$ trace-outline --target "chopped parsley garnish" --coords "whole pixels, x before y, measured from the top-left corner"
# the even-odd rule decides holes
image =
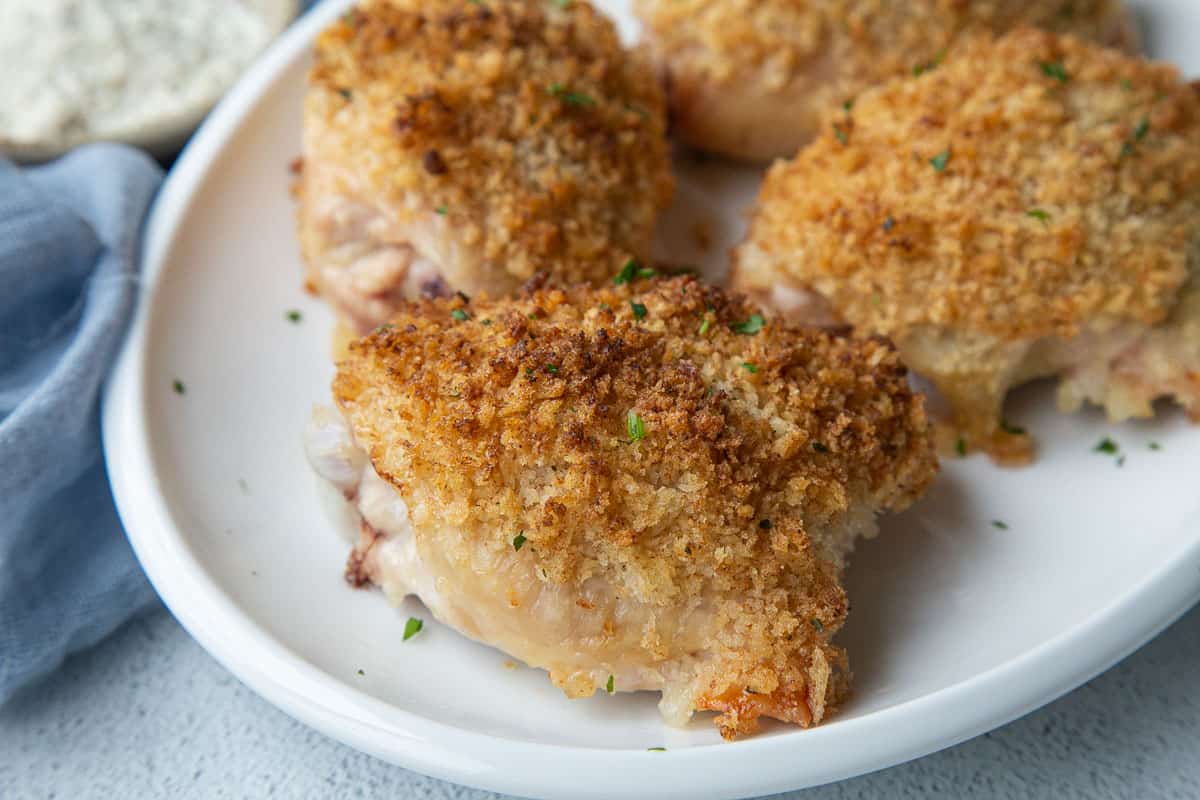
[[[948,149],[942,151],[932,158],[931,158],[929,162],[937,172],[941,173],[945,170],[949,162],[951,155],[950,151]]]
[[[840,124],[835,123],[833,126],[834,135],[838,142],[844,145],[848,144],[848,134],[842,127]]]
[[[285,313],[285,318],[290,322],[297,325],[302,319],[302,313],[297,310],[290,310]]]
[[[239,478],[237,481],[240,490],[245,494],[249,495],[249,488],[247,483],[244,478]]]
[[[559,369],[557,365],[553,364],[547,364],[545,368],[548,373],[553,375],[557,375],[559,373]]]
[[[1135,129],[1134,132],[1134,141],[1140,141],[1145,138],[1151,128],[1147,118],[1143,118]]]
[[[663,747],[651,747],[646,749],[649,752],[665,752],[667,748]]]
[[[455,319],[459,321],[466,321],[470,318],[467,312],[462,309],[455,309],[451,312],[451,316]]]
[[[635,319],[640,321],[645,318],[647,314],[647,310],[645,305],[634,301],[630,301],[631,310]]]
[[[526,376],[533,376],[535,371],[532,367],[527,367],[526,366],[525,371]]]
[[[348,101],[352,99],[353,94],[351,90],[347,88],[338,88],[338,93],[342,98]]]
[[[1001,430],[1011,435],[1021,436],[1026,434],[1026,430],[1022,427],[1011,424],[1007,419],[1001,419],[1000,424]]]
[[[1134,87],[1130,80],[1126,78],[1121,80],[1120,84],[1122,88],[1126,91],[1132,91]]]
[[[818,441],[814,441],[811,445],[813,451],[820,453],[827,453],[829,449],[824,443]]]
[[[756,334],[762,330],[765,324],[764,318],[758,314],[753,314],[747,320],[733,325],[732,329],[739,334],[750,335]]]
[[[845,113],[849,113],[852,111],[854,104],[854,99],[847,99],[842,105],[843,110]]]
[[[1026,212],[1026,216],[1036,219],[1046,225],[1052,216],[1046,211],[1039,208],[1034,208]]]
[[[1061,62],[1049,62],[1043,61],[1038,63],[1040,68],[1045,76],[1059,81],[1064,83],[1069,80],[1069,76],[1064,66]]]
[[[403,641],[407,641],[418,634],[423,629],[423,620],[415,617],[410,617],[406,622],[403,635]]]
[[[1148,444],[1149,449],[1155,451],[1160,451],[1163,447],[1157,442],[1153,441]]]
[[[743,362],[740,367],[752,374],[758,373],[758,366],[751,362]]]
[[[773,526],[772,520],[765,518],[759,521],[759,528],[765,530],[770,530]]]
[[[491,325],[493,321],[489,318],[484,318],[486,319],[481,320],[481,324],[487,326],[487,325]]]
[[[357,670],[357,675],[362,676],[366,675],[365,674],[364,670],[360,669]]]
[[[1008,524],[1001,520],[992,520],[991,525],[995,528],[1001,530],[1008,530],[1009,528]]]
[[[550,84],[547,88],[547,94],[558,98],[569,105],[584,107],[593,106],[597,103],[591,96],[581,92],[572,91],[562,84],[557,82]]]
[[[706,316],[702,321],[698,331],[698,335],[705,336],[709,330],[711,325],[710,319]]]
[[[630,444],[640,441],[645,438],[645,429],[644,422],[634,409],[627,412],[626,421],[626,429]]]
[[[444,216],[447,214],[448,210],[446,206],[442,205],[435,208],[435,213],[439,215]]]
[[[957,438],[955,445],[955,451],[959,457],[965,457],[967,454],[967,447],[965,438],[961,437]]]
[[[617,275],[613,279],[614,285],[621,285],[631,283],[637,279],[653,277],[657,273],[653,269],[644,267],[635,259],[629,259],[625,264]]]
[[[512,543],[515,551],[519,551],[526,542],[527,538],[522,531],[513,539]]]
[[[175,393],[180,395],[184,395],[186,391],[186,387],[182,381],[178,379],[173,379],[172,386]]]
[[[945,57],[945,51],[941,51],[935,55],[935,57],[929,61],[917,65],[913,67],[913,75],[918,77],[937,68]]]
[[[815,630],[820,633],[824,631],[824,626],[820,619],[815,618],[810,619],[810,623]]]
[[[1113,455],[1119,452],[1119,446],[1110,438],[1107,437],[1102,440],[1093,448],[1093,452],[1097,452],[1109,455]]]
[[[607,693],[611,695],[615,693],[614,682],[614,677],[611,673],[606,684],[606,689]]]

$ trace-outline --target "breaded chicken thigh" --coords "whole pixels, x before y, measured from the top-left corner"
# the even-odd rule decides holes
[[[598,289],[538,290],[506,302],[438,300],[403,306],[389,325],[354,343],[332,387],[344,424],[329,410],[319,411],[310,432],[309,458],[360,509],[362,533],[347,570],[352,581],[378,584],[393,599],[416,593],[441,622],[541,669],[571,698],[603,691],[662,691],[661,710],[668,721],[681,725],[697,710],[721,711],[716,723],[726,738],[753,731],[762,715],[805,726],[818,723],[839,703],[847,687],[846,657],[831,641],[849,610],[839,576],[856,537],[874,534],[876,513],[906,507],[928,486],[936,470],[929,424],[890,345],[763,321],[753,306],[687,277]]]
[[[299,236],[310,288],[328,299],[352,327],[363,333],[385,320],[403,298],[483,291],[498,295],[514,291],[536,271],[548,271],[564,283],[605,278],[631,257],[648,256],[654,221],[672,194],[662,94],[654,74],[638,55],[623,51],[611,23],[584,2],[501,0],[366,0],[319,36],[304,109],[303,160],[297,185]]]
[[[1169,66],[1132,58],[1075,39],[1026,29],[997,40],[982,38],[963,43],[937,69],[866,92],[850,111],[831,116],[821,137],[791,162],[777,164],[766,177],[747,239],[736,252],[733,284],[785,312],[808,291],[827,304],[835,317],[865,332],[891,336],[908,365],[933,381],[951,405],[962,445],[984,448],[1001,460],[1024,461],[1032,454],[1028,438],[1002,429],[1002,405],[1008,389],[1037,377],[1059,376],[1059,405],[1070,411],[1086,400],[1103,406],[1113,420],[1153,415],[1153,400],[1168,395],[1200,418],[1200,92]]]
[[[864,90],[894,76],[929,70],[961,36],[979,32],[1003,33],[1024,24],[1077,35],[1133,51],[1137,45],[1136,30],[1119,0],[762,0],[634,0],[649,43],[667,80],[669,104],[676,133],[696,148],[743,160],[762,161],[791,156],[815,136],[825,112],[851,101]]]

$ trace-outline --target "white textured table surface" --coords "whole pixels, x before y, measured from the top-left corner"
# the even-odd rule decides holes
[[[63,670],[0,710],[0,798],[172,798],[394,798],[436,800],[498,800],[499,795],[465,789],[384,764],[323,737],[285,716],[247,690],[197,646],[167,613],[161,610],[131,623],[103,645],[70,661]],[[1140,798],[1200,799],[1200,608],[1196,608],[1152,643],[1109,672],[1048,707],[995,732],[921,760],[842,783],[779,797],[827,800],[858,798]]]

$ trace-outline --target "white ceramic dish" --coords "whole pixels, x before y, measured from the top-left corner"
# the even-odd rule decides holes
[[[650,694],[567,701],[538,671],[505,668],[506,657],[430,622],[418,638],[403,644],[399,633],[408,614],[427,616],[415,601],[396,611],[376,592],[350,590],[340,577],[347,548],[321,506],[301,448],[301,431],[312,404],[327,401],[329,314],[302,292],[286,166],[298,150],[299,109],[309,41],[343,4],[327,3],[275,45],[217,109],[183,155],[158,200],[146,233],[144,298],[106,397],[103,417],[106,457],[120,511],[140,560],[174,614],[215,657],[267,699],[320,731],[385,759],[432,775],[499,791],[546,798],[723,798],[753,796],[831,781],[917,757],[1000,725],[1072,688],[1139,646],[1200,598],[1200,432],[1171,411],[1154,423],[1110,427],[1096,414],[1059,417],[1038,388],[1020,394],[1010,416],[1039,434],[1042,458],[1029,470],[1001,471],[979,457],[948,463],[934,492],[910,513],[885,521],[882,537],[861,547],[848,574],[854,611],[844,635],[856,673],[856,695],[837,717],[810,732],[776,726],[743,742],[721,744],[707,719],[681,731],[663,726]],[[665,238],[677,237],[675,255],[719,270],[722,251],[740,234],[739,208],[753,196],[755,175],[712,163],[682,165],[679,206],[669,217]],[[1142,7],[1154,51],[1200,73],[1200,11],[1187,0],[1163,0]],[[718,243],[710,254],[691,252],[690,219],[711,221]],[[1123,466],[1092,449],[1103,436],[1113,436],[1127,456]],[[284,319],[289,308],[304,314],[298,325]]]
[[[229,87],[227,86],[189,106],[160,116],[149,123],[99,136],[93,134],[77,135],[36,142],[12,142],[0,137],[0,155],[7,156],[19,162],[39,162],[58,157],[75,147],[97,141],[117,141],[149,151],[156,156],[167,157],[179,149]],[[301,0],[236,0],[262,19],[267,33],[267,42],[274,38],[297,16]]]

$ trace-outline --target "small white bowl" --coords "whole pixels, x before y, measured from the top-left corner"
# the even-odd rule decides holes
[[[200,99],[189,107],[173,110],[163,114],[152,121],[101,135],[85,132],[32,143],[7,141],[0,133],[0,155],[25,163],[46,161],[57,157],[78,146],[99,141],[116,141],[143,149],[157,157],[168,156],[178,151],[220,98],[235,83],[236,79],[211,94]],[[295,19],[299,11],[300,0],[236,0],[265,21],[268,35],[262,44],[264,48]]]

